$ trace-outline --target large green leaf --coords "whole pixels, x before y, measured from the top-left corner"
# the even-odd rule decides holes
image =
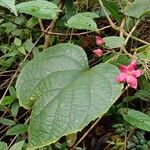
[[[44,146],[54,142],[64,135],[70,134],[81,130],[91,121],[98,117],[102,117],[108,110],[116,100],[119,95],[121,91],[121,86],[115,82],[115,78],[118,73],[118,69],[114,66],[109,64],[102,64],[95,67],[88,71],[81,73],[81,75],[75,79],[71,83],[67,85],[60,91],[56,91],[54,87],[58,87],[59,83],[58,82],[63,75],[67,77],[69,75],[63,72],[55,73],[49,77],[52,81],[54,85],[49,87],[48,89],[42,89],[43,85],[39,85],[38,89],[45,90],[40,92],[37,100],[33,108],[29,130],[29,142],[30,142],[29,146],[32,148],[36,148]],[[57,78],[58,74],[61,76],[59,79]],[[46,82],[50,84],[48,85],[52,84],[50,82]]]
[[[31,119],[29,127],[29,147],[32,149],[40,148],[54,142],[63,136],[69,134],[74,133],[81,130],[91,121],[98,117],[102,117],[114,103],[119,95],[122,89],[122,85],[116,83],[116,77],[119,71],[118,68],[110,64],[101,64],[89,70],[87,58],[85,53],[83,49],[78,46],[71,44],[59,44],[48,49],[40,54],[27,64],[19,76],[16,84],[17,94],[21,105],[27,108],[31,107],[31,101],[35,102],[32,108],[32,112]]]
[[[57,13],[60,11],[57,6],[58,5],[56,5],[53,3],[49,2],[45,0],[38,0],[36,1],[32,1],[20,3],[21,4],[16,5],[16,9],[23,13],[24,13],[34,16],[38,18],[45,19],[53,19],[55,18]]]
[[[94,31],[98,31],[97,25],[96,24],[93,19],[94,18],[100,17],[97,15],[97,14],[89,12],[84,12],[86,13],[79,13],[73,16],[68,20],[66,25],[70,28],[81,29],[91,30]]]
[[[149,13],[150,13],[150,0],[135,0],[135,1],[126,7],[123,11],[125,15],[130,16],[137,18],[139,18],[143,15]]]
[[[125,120],[129,123],[137,128],[147,131],[150,131],[150,116],[142,112],[131,109],[127,109],[127,114],[126,112],[122,114],[124,115],[123,116],[124,120]]]
[[[17,14],[17,12],[15,6],[15,0],[0,0],[0,6],[6,7],[6,8],[10,9],[10,11],[14,13],[16,16]]]

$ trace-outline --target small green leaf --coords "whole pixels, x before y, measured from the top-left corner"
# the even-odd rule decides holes
[[[0,123],[4,125],[7,125],[11,126],[17,124],[12,120],[4,118],[0,118]]]
[[[87,15],[87,13],[80,13],[73,16],[68,20],[66,25],[70,28],[81,29],[91,30],[94,31],[98,31],[97,25],[96,24],[93,20],[92,18],[94,17],[92,12],[92,14],[91,15],[90,11]]]
[[[18,47],[18,51],[23,54],[26,55],[25,47],[22,45]]]
[[[2,102],[1,101],[1,105],[3,105],[3,106],[11,104],[15,99],[15,97],[11,96],[5,96]]]
[[[17,116],[17,114],[19,109],[19,105],[18,101],[17,101],[13,102],[13,103],[11,107],[11,111],[13,115],[13,116]]]
[[[21,41],[21,40],[15,37],[14,42],[14,43],[16,46],[20,46],[22,42]]]
[[[0,6],[6,7],[6,8],[10,9],[11,13],[12,11],[17,17],[17,11],[15,7],[15,0],[0,0]]]
[[[33,17],[29,19],[26,24],[27,27],[32,28],[36,25],[38,24],[38,19],[34,17]]]
[[[141,47],[136,50],[139,51],[138,56],[140,59],[144,59],[147,60],[145,59],[150,60],[150,45],[145,45]]]
[[[29,52],[33,47],[33,44],[31,39],[27,39],[24,43],[23,45],[25,48],[25,50]]]
[[[9,92],[12,97],[16,98],[16,91],[14,87],[15,86],[10,86],[9,88]]]
[[[134,96],[137,98],[141,98],[140,99],[145,101],[150,102],[150,91],[144,90],[138,90],[135,94]]]
[[[6,135],[14,135],[21,134],[27,132],[28,128],[28,125],[24,124],[16,124],[18,125],[14,126],[7,131]]]
[[[125,55],[119,55],[113,62],[112,60],[112,64],[113,64],[118,67],[120,66],[120,64],[128,65],[130,62],[131,61],[129,57]],[[112,57],[111,56],[111,58],[112,58]]]
[[[125,43],[125,39],[122,37],[112,36],[107,37],[103,38],[105,43],[106,47],[111,48],[117,48],[122,47]]]
[[[45,0],[35,0],[37,1],[32,1],[20,3],[21,4],[16,5],[16,9],[18,10],[22,13],[28,14],[34,16],[38,18],[45,19],[52,19],[56,18],[57,13],[60,12],[59,8],[53,3],[49,2]]]
[[[67,19],[68,19],[75,14],[75,10],[74,1],[72,0],[65,0],[65,7]]]
[[[24,141],[21,141],[16,143],[9,149],[12,150],[22,150],[24,143]]]
[[[136,0],[133,2],[124,9],[123,11],[125,15],[137,18],[139,18],[143,15],[149,13],[150,13],[150,1],[148,0]]]
[[[7,145],[5,142],[1,142],[0,140],[0,149],[3,150],[8,150]]]
[[[123,117],[125,121],[126,121],[137,128],[147,131],[150,131],[150,116],[142,112],[131,109],[128,109],[127,107],[126,111],[128,112],[123,113]]]
[[[120,21],[121,17],[120,16],[120,11],[117,3],[113,2],[114,1],[103,0],[103,3],[104,5],[115,19],[118,21]]]

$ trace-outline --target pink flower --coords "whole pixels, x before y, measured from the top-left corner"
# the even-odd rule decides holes
[[[96,49],[92,52],[98,57],[101,57],[103,55],[103,51],[100,49]]]
[[[120,72],[116,79],[118,83],[126,82],[127,83],[129,87],[131,87],[135,89],[137,89],[137,78],[141,76],[144,72],[145,71],[139,70],[140,69],[135,70],[137,66],[137,64],[136,60],[135,60],[131,62],[128,66],[120,65],[119,70],[120,68]]]
[[[96,44],[100,46],[101,45],[105,42],[104,41],[101,37],[97,36],[96,37]]]

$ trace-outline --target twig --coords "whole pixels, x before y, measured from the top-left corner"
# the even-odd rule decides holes
[[[125,22],[125,18],[124,17],[120,26],[120,37],[123,37],[123,34]],[[125,48],[126,44],[124,44],[120,49],[120,51],[122,51],[127,55],[132,58],[133,56],[129,53],[128,52]]]
[[[100,120],[101,118],[101,117],[97,119],[93,124],[86,132],[80,139],[70,150],[74,150],[77,145],[82,142],[82,141],[88,134],[97,124]]]
[[[9,71],[0,72],[0,75],[6,73],[16,72],[14,71],[16,70],[7,70]]]
[[[123,19],[120,26],[120,37],[123,37],[123,33],[125,22],[125,18],[123,18]]]
[[[48,32],[52,32],[54,30],[55,26],[56,23],[58,18],[59,18],[60,12],[58,12],[55,19],[51,22],[50,27],[48,31]],[[45,34],[45,39],[44,43],[43,48],[44,49],[48,48],[50,44],[50,34]],[[64,2],[61,0],[60,0],[59,5],[60,10],[62,10],[64,6]]]
[[[127,148],[127,142],[131,137],[135,131],[135,128],[133,128],[129,134],[127,135],[129,136],[125,135],[124,143],[124,147],[123,150],[126,150]]]
[[[109,15],[106,10],[101,0],[99,0],[100,6],[101,4],[102,9],[106,16],[106,17],[113,29],[118,30],[118,26],[117,28],[116,26],[113,22],[109,16]]]
[[[19,27],[26,28],[30,30],[35,31],[46,34],[51,35],[66,36],[70,36],[70,35],[74,36],[83,35],[95,32],[96,31],[89,31],[77,33],[69,33],[65,34],[67,33],[62,33],[49,31],[45,32],[47,31],[42,31],[42,28],[41,30],[39,29],[31,28],[26,26],[20,25],[8,19],[6,19],[3,17],[5,20],[9,21]],[[98,31],[102,31],[103,30],[112,27],[109,25],[107,26],[106,26],[102,28],[98,29]],[[1,18],[1,14],[0,16]]]
[[[129,37],[144,44],[149,45],[150,43],[136,37],[132,35]],[[129,32],[128,34],[124,29],[123,33],[127,36],[129,36]]]
[[[64,33],[60,33],[52,32],[48,31],[50,32],[44,34],[48,34],[52,35],[50,34],[54,35],[67,36],[71,36],[69,35],[76,36],[83,35],[95,32],[96,31],[89,31],[78,33],[66,33],[68,34]],[[98,29],[98,31],[101,31],[111,27],[109,24],[108,26],[106,26],[102,28]]]
[[[44,32],[44,30],[45,30],[41,19],[38,19],[40,27],[42,32]]]
[[[133,27],[127,37],[125,41],[125,45],[126,45],[129,39],[135,30],[138,25],[140,21],[139,18],[138,20]]]

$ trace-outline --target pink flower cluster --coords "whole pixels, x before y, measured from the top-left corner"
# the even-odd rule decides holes
[[[122,83],[125,82],[127,83],[129,87],[131,87],[135,89],[137,89],[138,84],[137,82],[137,78],[141,76],[144,72],[143,70],[142,70],[137,69],[136,71],[137,64],[136,60],[133,60],[128,66],[122,65],[120,65],[119,70],[120,68],[120,72],[116,79],[118,83]]]
[[[93,50],[93,53],[96,55],[94,56],[101,57],[103,55],[103,51],[102,50],[98,48],[98,49]],[[97,36],[95,37],[96,39],[96,43],[99,47],[100,46],[105,43],[104,42],[104,41],[101,37]]]

